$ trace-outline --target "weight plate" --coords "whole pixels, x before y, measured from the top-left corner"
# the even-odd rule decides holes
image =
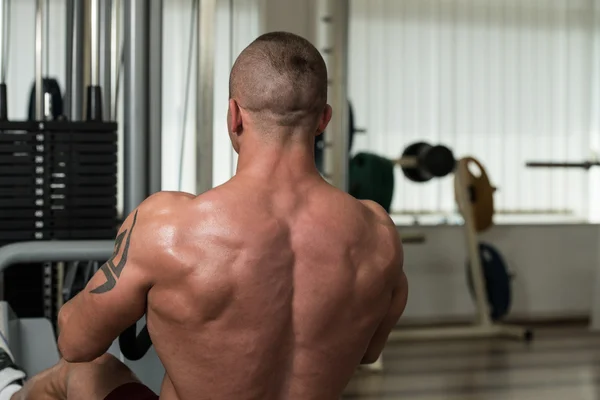
[[[118,157],[115,153],[105,154],[101,154],[97,155],[93,154],[65,153],[52,153],[44,157],[49,161],[54,163],[59,162],[72,163],[78,165],[90,164],[107,165],[116,165],[118,161]]]
[[[504,261],[498,250],[489,244],[485,243],[479,243],[479,251],[484,278],[491,319],[495,321],[499,320],[509,313],[511,303],[511,279]],[[474,297],[474,289],[469,262],[467,262],[467,281],[471,295]]]
[[[36,152],[35,144],[22,143],[6,144],[2,143],[0,146],[0,158],[4,154],[25,153]]]
[[[101,197],[95,196],[97,197],[67,197],[60,199],[47,199],[43,197],[33,198],[11,198],[13,199],[0,198],[0,208],[11,209],[15,209],[46,206],[51,207],[55,206],[74,207],[114,206],[116,206],[117,200],[114,196]],[[8,210],[2,210],[5,212]]]
[[[116,122],[108,121],[73,121],[63,120],[41,121],[28,121],[0,121],[0,131],[16,131],[39,132],[72,132],[84,134],[89,133],[109,133],[116,132],[118,127]]]
[[[59,229],[108,229],[117,227],[118,223],[116,217],[113,220],[104,218],[98,219],[43,219],[45,218],[26,220],[8,220],[0,218],[1,227],[0,230],[5,231],[34,231],[40,229],[48,229],[52,230]]]
[[[36,240],[53,240],[60,239],[64,240],[73,239],[85,240],[104,239],[108,240],[113,239],[116,235],[118,229],[105,229],[79,230],[75,229],[71,230],[61,229],[63,230],[50,230],[22,231],[0,231],[0,241],[12,242]]]
[[[32,208],[13,209],[8,213],[2,214],[3,219],[17,219],[21,218],[26,219],[38,218],[57,219],[81,219],[106,218],[116,218],[117,214],[116,207],[93,207],[63,210],[44,208]]]
[[[434,146],[429,149],[420,160],[420,164],[424,165],[429,173],[435,177],[442,177],[446,176],[454,171],[456,165],[456,161],[452,152],[450,149],[444,146],[438,145],[439,146]]]
[[[37,180],[38,178],[42,180],[41,184],[62,184],[72,186],[102,186],[117,185],[117,177],[113,175],[107,176],[92,176],[88,175],[84,176],[72,176],[66,177],[55,177],[47,179],[43,177],[32,177],[28,179],[21,177],[0,177],[0,187],[24,186],[28,186],[32,184],[37,184]]]
[[[45,136],[45,142],[50,143],[71,144],[94,143],[115,143],[118,141],[118,137],[116,133],[47,133]]]
[[[12,198],[16,197],[23,198],[48,195],[88,196],[94,195],[97,196],[117,196],[117,190],[116,186],[102,186],[92,187],[88,186],[84,187],[70,186],[62,185],[62,187],[57,187],[60,185],[53,185],[54,187],[50,185],[32,185],[9,188],[4,188],[0,187],[0,198]]]
[[[429,174],[421,169],[416,167],[402,167],[402,170],[406,178],[412,181],[420,183],[425,182],[430,180],[433,176]],[[417,157],[432,146],[427,143],[423,142],[419,142],[411,145],[406,148],[403,153],[401,157]]]
[[[118,148],[117,144],[106,144],[102,143],[100,144],[75,144],[71,145],[61,144],[55,144],[49,147],[47,151],[52,152],[74,152],[96,154],[104,154],[117,153]]]

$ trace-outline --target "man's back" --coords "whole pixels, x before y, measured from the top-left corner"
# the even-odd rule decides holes
[[[174,232],[168,264],[159,268],[164,271],[148,295],[148,327],[157,351],[168,373],[160,395],[166,399],[337,399],[357,365],[363,360],[376,330],[388,312],[401,270],[402,255],[394,226],[370,208],[313,176],[304,179],[260,181],[234,178],[230,182],[199,197],[185,202],[173,212]]]

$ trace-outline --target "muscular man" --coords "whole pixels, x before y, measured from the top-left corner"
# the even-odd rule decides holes
[[[63,360],[55,367],[29,380],[12,399],[157,399],[121,362],[104,354],[118,335],[146,313],[148,328],[156,350],[166,370],[159,398],[186,400],[208,399],[239,400],[243,399],[280,400],[338,399],[359,363],[372,363],[380,356],[390,332],[406,307],[407,281],[402,269],[403,252],[396,228],[384,210],[372,202],[360,202],[325,182],[316,169],[313,151],[315,137],[325,130],[333,112],[327,103],[327,74],[324,60],[310,42],[289,33],[269,33],[255,40],[238,58],[231,73],[228,124],[232,144],[239,157],[237,173],[229,182],[199,196],[180,193],[159,193],[148,198],[126,219],[117,237],[114,256],[90,281],[87,288],[62,308],[59,316],[60,334],[58,344]],[[13,382],[3,394],[14,392],[20,382]]]

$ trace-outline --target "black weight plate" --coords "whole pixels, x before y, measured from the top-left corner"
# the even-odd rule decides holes
[[[484,277],[488,303],[490,310],[490,316],[493,321],[499,320],[507,314],[510,310],[512,294],[511,293],[511,279],[504,261],[499,252],[492,246],[486,243],[479,243],[479,250]],[[467,261],[467,279],[470,292],[474,298],[474,288],[469,263]]]
[[[45,133],[45,140],[46,142],[74,144],[83,143],[116,143],[118,140],[118,134],[113,132],[109,133],[84,133],[62,132]]]
[[[46,219],[42,218],[33,220],[8,220],[0,218],[0,230],[4,231],[8,230],[15,231],[46,229],[46,230],[65,229],[109,229],[117,226],[117,220],[115,217],[113,220],[104,218],[96,219]]]
[[[0,231],[0,241],[13,242],[39,240],[52,240],[61,239],[65,240],[70,239],[82,240],[105,239],[107,240],[114,239],[117,229],[108,229],[76,230],[78,229],[68,230],[64,229],[60,230],[48,230],[24,231]]]
[[[0,198],[29,197],[57,194],[59,195],[80,196],[116,196],[117,192],[116,186],[79,187],[75,186],[51,187],[48,185],[32,185],[28,186],[24,186],[9,188],[0,187]]]
[[[107,165],[70,165],[60,166],[54,165],[48,168],[54,173],[70,173],[80,175],[117,175],[117,166],[113,164]]]
[[[17,131],[38,132],[42,131],[49,132],[74,132],[83,134],[88,133],[93,133],[116,132],[118,127],[116,122],[108,121],[79,121],[57,120],[53,120],[51,121],[0,121],[0,131]],[[43,129],[39,127],[41,123]]]
[[[34,206],[41,207],[45,206],[48,207],[56,206],[73,207],[84,207],[107,206],[116,206],[117,199],[113,196],[101,197],[72,197],[61,199],[46,199],[42,197],[38,198],[16,198],[8,199],[4,198],[0,199],[0,208],[11,209],[15,209],[30,208]],[[3,210],[3,212],[8,212],[8,210]]]
[[[53,177],[49,179],[50,183],[55,184],[63,184],[71,186],[110,186],[108,185],[117,186],[117,177],[114,175],[103,176],[101,175],[96,176],[92,175],[85,175],[81,176],[75,175],[71,175],[68,177]],[[2,182],[0,179],[0,186],[2,186]]]
[[[23,164],[27,165],[35,163],[35,157],[39,154],[29,153],[28,154],[16,155],[4,155],[0,154],[0,168],[5,168],[6,166],[19,165],[23,165]]]
[[[0,168],[0,177],[14,177],[21,176],[30,177],[36,173],[36,166],[31,164],[27,165],[23,165],[7,166],[3,168]]]
[[[60,144],[56,144],[48,147],[50,148],[46,151],[53,152],[62,152],[66,153],[71,152],[85,153],[96,154],[113,154],[117,153],[118,149],[117,144],[76,144],[70,145]]]
[[[402,167],[402,170],[406,178],[412,181],[420,183],[428,181],[433,177],[424,171],[418,168],[406,167]],[[406,148],[403,153],[401,157],[418,157],[426,149],[431,147],[430,145],[424,142],[419,142],[411,145]]]
[[[36,152],[35,143],[30,144],[24,143],[17,143],[15,144],[0,144],[0,158],[4,154],[8,154],[10,155],[16,153],[23,153]]]
[[[71,164],[72,163],[76,165],[89,164],[107,165],[114,164],[118,163],[118,157],[115,153],[105,154],[98,154],[100,155],[92,154],[66,153],[52,153],[44,157],[50,162],[63,162]]]
[[[446,176],[454,171],[456,163],[454,156],[451,150],[444,146],[438,145],[430,148],[419,162],[425,165],[428,172],[435,177],[442,177]]]
[[[104,207],[82,208],[76,209],[60,210],[45,208],[32,208],[13,209],[8,213],[1,213],[3,219],[17,219],[21,218],[26,219],[40,218],[59,219],[78,219],[109,218],[107,219],[116,218],[117,214],[116,207]]]
[[[37,133],[28,132],[14,133],[0,132],[0,143],[4,144],[18,141],[37,142],[36,135]]]

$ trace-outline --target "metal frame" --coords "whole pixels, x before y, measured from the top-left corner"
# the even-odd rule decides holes
[[[44,29],[45,22],[44,18],[45,0],[37,0],[36,4],[35,23],[35,102],[35,115],[37,121],[42,121],[44,118],[44,106],[43,85],[42,83],[44,59],[43,57],[44,53]]]
[[[125,29],[124,36],[124,119],[123,123],[124,141],[124,178],[125,184],[123,190],[123,213],[126,217],[140,204],[145,200],[149,193],[148,186],[148,102],[149,90],[148,86],[149,26],[149,0],[129,0],[124,3],[124,25]]]
[[[112,16],[113,0],[95,0],[99,2],[99,33],[98,70],[98,84],[101,88],[102,100],[103,119],[107,121],[112,121],[117,119],[112,114],[111,102],[112,98]]]
[[[325,167],[330,169],[327,173],[331,183],[338,188],[344,191],[348,191],[349,142],[348,133],[349,129],[348,125],[349,117],[347,87],[349,24],[349,0],[329,0],[333,6],[330,12],[331,16],[330,21],[332,29],[333,45],[330,68],[331,72],[331,105],[333,109],[333,115],[328,132],[328,143],[332,143],[329,150],[325,152]],[[326,159],[328,154],[332,160]]]
[[[148,84],[149,88],[149,108],[148,112],[149,124],[149,164],[148,168],[149,178],[149,194],[155,193],[160,191],[162,187],[162,176],[161,172],[162,168],[162,60],[163,54],[162,50],[163,42],[162,38],[163,32],[163,0],[148,0],[150,8],[149,13],[149,23],[152,28],[149,33],[149,80]]]
[[[216,0],[199,0],[198,15],[198,31],[197,72],[196,113],[197,117],[196,124],[196,193],[200,194],[213,188],[213,142],[214,118],[213,114],[214,104],[214,71],[215,49],[215,32]]]
[[[503,337],[519,339],[528,339],[529,331],[524,327],[500,324],[491,320],[487,298],[485,283],[478,246],[478,241],[469,194],[468,185],[465,184],[468,171],[467,163],[459,162],[455,175],[454,186],[458,204],[464,220],[464,228],[474,289],[476,306],[476,321],[473,325],[457,327],[440,327],[393,331],[389,337],[389,341],[412,340],[455,339],[495,337]]]
[[[86,260],[108,260],[111,256],[114,250],[114,241],[30,241],[11,244],[0,247],[0,273],[12,264],[28,263],[55,262],[64,262]]]

